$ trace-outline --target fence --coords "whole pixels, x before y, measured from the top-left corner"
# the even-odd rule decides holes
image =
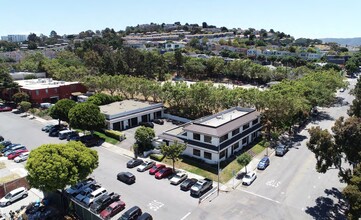
[[[15,189],[20,187],[24,187],[28,189],[29,189],[29,185],[27,180],[26,177],[22,177],[17,179],[0,185],[0,198],[4,196],[9,192]]]

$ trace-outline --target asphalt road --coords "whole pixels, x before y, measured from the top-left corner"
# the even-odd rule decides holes
[[[126,163],[130,158],[123,155],[117,154],[111,151],[107,148],[99,147],[92,148],[97,150],[99,155],[99,166],[92,174],[98,182],[110,192],[115,192],[121,195],[121,199],[126,203],[126,209],[136,205],[140,207],[143,211],[151,214],[156,219],[181,219],[185,216],[198,205],[198,200],[189,196],[189,192],[180,191],[179,186],[172,186],[167,179],[159,180],[148,174],[148,172],[140,173],[134,169],[130,169],[126,168]],[[51,143],[57,143],[66,142],[53,137],[49,137],[46,133],[40,130],[45,125],[38,121],[26,118],[22,118],[18,115],[8,112],[4,112],[0,114],[0,134],[13,142],[23,144],[31,150],[36,148],[42,144]],[[122,171],[129,171],[136,175],[136,183],[132,185],[128,185],[116,180],[116,174]]]
[[[233,191],[227,194],[223,193],[218,197],[209,202],[202,203],[199,208],[194,210],[186,219],[276,219],[346,219],[343,215],[345,204],[341,196],[341,192],[345,185],[340,183],[338,177],[337,170],[330,170],[325,174],[318,173],[315,169],[316,160],[313,153],[307,149],[306,144],[309,135],[306,129],[297,136],[297,140],[287,154],[283,157],[277,157],[271,154],[271,164],[265,171],[257,171],[258,176],[254,183],[250,186],[239,186]],[[335,120],[341,116],[347,117],[347,111],[349,105],[321,109],[319,117],[310,123],[307,128],[314,126],[319,126],[324,129],[331,129]],[[353,96],[349,94],[349,88],[344,92],[338,92],[337,96],[344,98],[344,100],[352,104]],[[348,79],[350,83],[350,88],[354,87],[357,79]]]

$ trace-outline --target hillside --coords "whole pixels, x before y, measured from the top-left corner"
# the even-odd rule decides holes
[[[330,42],[335,42],[341,45],[359,46],[361,45],[361,37],[356,37],[358,38],[323,38],[319,39],[321,40],[325,43]]]

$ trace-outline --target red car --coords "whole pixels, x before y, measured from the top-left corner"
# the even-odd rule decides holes
[[[0,106],[0,112],[11,111],[12,111],[12,108],[7,106]]]
[[[17,150],[9,154],[8,157],[9,160],[13,160],[13,159],[21,154],[21,153],[28,152],[28,150],[24,149],[26,150]]]
[[[152,175],[156,174],[158,171],[166,167],[164,166],[166,165],[161,164],[157,164],[155,165],[149,170],[149,174]]]
[[[109,219],[115,215],[117,214],[124,209],[125,209],[125,203],[123,201],[119,200],[112,203],[100,213],[100,217],[103,219]]]
[[[157,179],[161,179],[167,177],[173,173],[173,172],[172,168],[166,167],[164,168],[163,168],[155,174],[155,178]]]

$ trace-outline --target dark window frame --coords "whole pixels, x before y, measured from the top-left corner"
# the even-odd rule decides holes
[[[193,133],[193,140],[198,140],[199,142],[200,138],[200,134],[196,133]],[[199,139],[195,138],[198,137],[199,137]]]
[[[200,157],[201,155],[201,151],[197,149],[193,149],[193,155],[196,156]]]
[[[207,159],[212,160],[212,153],[211,153],[204,151],[204,158]]]

